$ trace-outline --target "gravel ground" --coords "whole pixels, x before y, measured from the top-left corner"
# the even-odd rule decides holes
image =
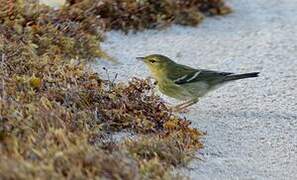
[[[59,8],[65,4],[66,0],[39,0],[39,2],[47,5],[54,8]]]
[[[124,80],[133,76],[145,77],[149,75],[144,65],[134,60],[135,56],[141,56],[153,53],[158,53],[166,55],[181,63],[196,67],[206,68],[216,70],[238,72],[261,71],[260,78],[242,80],[231,83],[211,93],[190,109],[184,116],[191,120],[196,127],[208,133],[204,139],[205,148],[198,154],[204,161],[197,161],[192,164],[193,170],[183,172],[190,175],[194,179],[297,179],[297,75],[297,15],[296,11],[297,5],[297,0],[255,0],[251,1],[241,0],[229,0],[228,3],[234,8],[235,12],[225,17],[208,18],[199,26],[195,28],[175,26],[162,31],[151,30],[126,36],[118,32],[111,32],[107,34],[107,39],[103,46],[106,51],[118,58],[122,64],[116,66],[108,64],[103,64],[109,69],[110,73],[119,73],[119,80]],[[101,72],[102,62],[92,65],[94,69]],[[170,102],[175,102],[170,99],[165,98]]]

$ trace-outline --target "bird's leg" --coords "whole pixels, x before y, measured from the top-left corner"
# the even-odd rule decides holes
[[[194,98],[196,99],[192,99],[176,106],[174,107],[175,111],[181,111],[187,108],[187,107],[192,106],[192,105],[197,103],[199,101],[198,98]]]
[[[180,107],[180,111],[181,110],[187,109],[186,108],[191,106],[195,104],[200,100],[197,99],[192,99],[189,103],[184,105],[185,106]]]
[[[175,106],[174,108],[177,109],[187,104],[192,102],[192,99],[189,100]]]

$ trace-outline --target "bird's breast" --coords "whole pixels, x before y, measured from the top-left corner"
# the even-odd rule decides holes
[[[162,93],[170,97],[180,100],[188,100],[191,96],[188,91],[179,85],[176,84],[170,80],[166,79],[161,79],[163,80],[158,80],[158,84],[157,84],[160,91]]]

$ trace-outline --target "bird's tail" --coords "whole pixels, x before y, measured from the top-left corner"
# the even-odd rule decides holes
[[[224,81],[231,81],[240,79],[249,78],[258,77],[259,73],[260,72],[253,72],[251,73],[237,74],[233,74],[225,76]]]

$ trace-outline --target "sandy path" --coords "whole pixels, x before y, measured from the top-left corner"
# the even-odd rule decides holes
[[[123,64],[116,66],[105,64],[112,72],[118,72],[121,80],[133,76],[147,77],[148,73],[143,64],[137,62],[133,57],[155,53],[165,54],[179,62],[193,66],[217,70],[238,72],[261,71],[261,77],[234,82],[223,87],[210,94],[190,109],[191,111],[184,115],[189,119],[200,129],[208,133],[204,140],[205,149],[198,153],[204,161],[194,162],[192,166],[195,170],[188,172],[193,179],[297,179],[297,60],[297,0],[255,0],[251,1],[243,0],[228,0],[229,4],[235,9],[235,13],[225,17],[209,18],[198,27],[194,28],[176,26],[160,32],[153,30],[126,36],[117,32],[108,32],[107,39],[103,46],[109,53],[116,56]],[[94,66],[98,71],[102,72],[99,65]]]

